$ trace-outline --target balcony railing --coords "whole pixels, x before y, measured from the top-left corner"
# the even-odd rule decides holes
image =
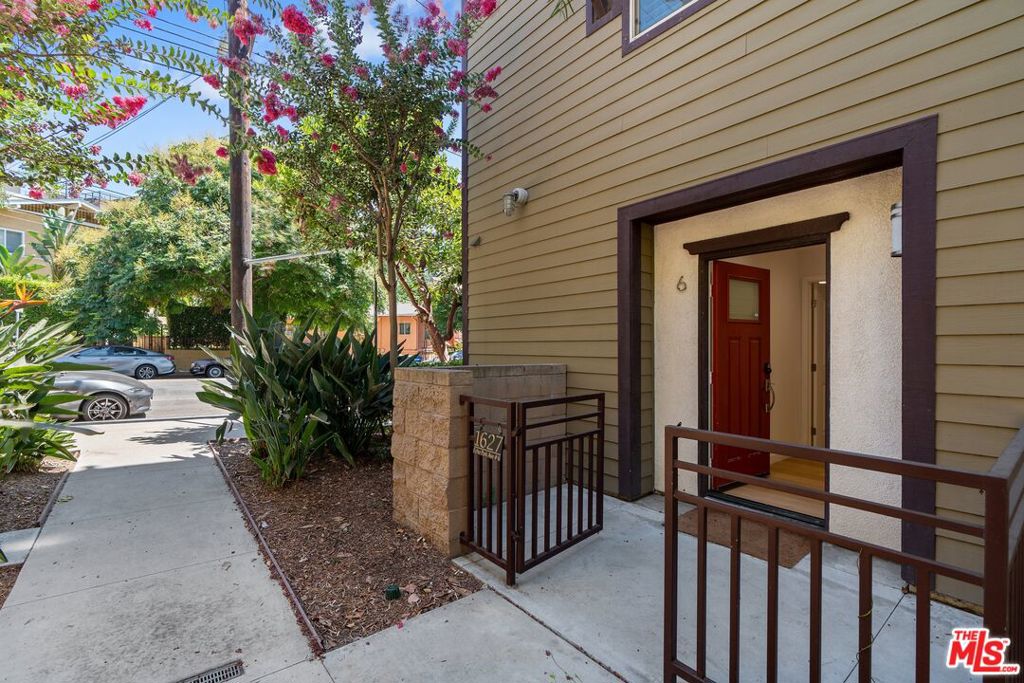
[[[763,679],[770,683],[779,680],[779,631],[779,591],[779,537],[781,530],[806,538],[810,546],[809,645],[808,678],[813,683],[822,681],[822,546],[827,543],[858,554],[858,634],[857,677],[865,683],[872,680],[872,560],[878,558],[913,568],[918,598],[916,604],[914,680],[923,683],[930,681],[931,594],[934,577],[943,576],[983,588],[984,623],[992,635],[1012,639],[1007,661],[1020,663],[1024,630],[1024,477],[1024,428],[1019,432],[987,474],[913,462],[669,425],[665,430],[666,476],[665,642],[664,651],[665,681],[709,682],[707,660],[708,630],[708,512],[717,511],[730,517],[728,668],[730,681],[740,681],[740,574],[741,528],[744,523],[757,523],[767,527],[766,666]],[[679,460],[679,443],[681,439],[783,455],[843,467],[977,490],[984,493],[984,519],[983,524],[734,472],[708,465],[708,448],[698,448],[697,463]],[[679,490],[679,471],[696,473],[700,477],[723,477],[739,482],[879,515],[915,525],[954,532],[981,539],[984,544],[984,567],[979,571],[885,547],[794,520]],[[696,507],[696,650],[694,666],[679,661],[677,649],[678,626],[679,502],[688,503]]]

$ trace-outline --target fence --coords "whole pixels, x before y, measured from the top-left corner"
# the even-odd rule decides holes
[[[945,576],[984,588],[984,622],[993,635],[1012,638],[1007,661],[1020,662],[1024,620],[1024,556],[1021,543],[1024,524],[1024,428],[1019,432],[988,473],[976,473],[919,463],[669,425],[666,429],[666,516],[664,680],[674,682],[680,677],[688,682],[707,682],[707,621],[708,511],[728,514],[730,525],[728,668],[730,681],[739,681],[741,624],[739,620],[741,529],[745,521],[767,527],[766,665],[765,680],[772,683],[778,680],[779,600],[779,535],[782,530],[807,538],[810,544],[809,649],[808,672],[811,683],[822,681],[822,548],[825,542],[858,553],[858,681],[871,682],[872,626],[872,560],[877,557],[914,568],[917,596],[915,634],[915,682],[927,683],[931,677],[929,656],[932,576]],[[699,448],[697,463],[679,460],[679,439],[766,452],[874,472],[980,490],[985,494],[984,524],[979,524],[738,473],[708,465],[707,448]],[[731,480],[893,518],[902,522],[964,534],[984,540],[984,569],[980,572],[869,543],[775,515],[679,490],[679,471],[693,472],[700,477],[726,476]],[[693,668],[678,659],[678,549],[679,501],[696,507],[697,534],[696,657]]]

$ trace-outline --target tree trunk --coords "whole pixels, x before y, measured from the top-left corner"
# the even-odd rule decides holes
[[[398,366],[398,334],[397,311],[397,281],[396,268],[394,258],[387,258],[387,264],[388,280],[384,283],[388,296],[389,324],[389,344],[390,362],[393,373]]]
[[[425,325],[428,332],[433,349],[439,361],[444,362],[447,360],[446,340],[437,328],[432,321],[425,321]]]

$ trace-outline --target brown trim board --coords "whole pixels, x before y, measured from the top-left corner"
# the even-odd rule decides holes
[[[468,365],[470,361],[469,336],[469,289],[470,283],[469,270],[469,151],[467,146],[469,130],[468,125],[468,118],[469,110],[467,101],[461,104],[461,135],[463,143],[461,151],[461,235],[462,239],[461,258],[461,286],[463,365]],[[461,68],[465,73],[468,69],[468,54],[462,56]],[[465,0],[461,4],[461,10],[465,11]]]
[[[838,230],[845,221],[849,220],[849,213],[843,212],[766,228],[685,243],[682,246],[692,255],[713,254],[712,258],[725,258],[784,249],[788,249],[824,243],[827,235]]]
[[[914,352],[903,354],[902,378],[903,382],[902,457],[906,460],[933,464],[935,457],[935,379],[936,169],[937,115],[928,117],[781,160],[620,208],[618,212],[618,328],[619,496],[631,500],[645,493],[641,490],[640,329],[640,237],[643,226],[651,226],[901,166],[903,170],[902,188],[904,241],[902,287],[903,348]],[[908,480],[903,485],[903,507],[933,514],[935,507],[935,486],[927,482]],[[934,557],[935,531],[904,523],[902,543],[903,550],[926,557]]]
[[[631,1],[629,0],[610,0],[610,4],[609,11],[602,17],[595,20],[593,17],[593,0],[585,0],[585,25],[586,35],[589,36],[610,22],[621,14],[622,3]]]

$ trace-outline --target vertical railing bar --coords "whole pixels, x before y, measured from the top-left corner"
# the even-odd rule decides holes
[[[566,446],[567,484],[566,497],[567,501],[566,512],[567,521],[566,532],[566,540],[570,540],[573,536],[573,460],[574,454],[573,441],[570,439],[565,442]]]
[[[538,470],[539,448],[535,447],[531,449],[532,456],[532,465],[533,469],[531,478],[532,480],[531,505],[532,510],[531,531],[531,543],[532,555],[531,559],[535,559],[537,555],[538,533]]]
[[[584,439],[582,436],[578,438],[579,446],[578,481],[577,496],[577,533],[582,535],[583,529],[583,519],[584,515],[583,511],[585,478],[584,475],[585,455],[584,450]]]
[[[811,565],[810,570],[809,643],[809,683],[821,683],[822,631],[822,542],[818,539],[810,539],[810,561]]]
[[[1010,591],[1009,574],[1010,555],[1009,540],[1009,515],[1008,482],[1003,478],[985,487],[984,495],[985,516],[984,527],[984,576],[985,580],[983,604],[984,623],[994,637],[1009,637],[1009,617],[1008,612]],[[1019,638],[1024,634],[1014,634]]]
[[[768,526],[767,578],[767,617],[766,640],[766,683],[775,683],[778,679],[778,646],[779,564],[779,528],[774,526]]]
[[[494,497],[494,474],[493,469],[494,465],[494,461],[487,457],[487,488],[486,537],[486,548],[489,552],[493,552],[493,519]]]
[[[730,517],[730,563],[729,646],[729,677],[730,683],[738,683],[740,679],[740,631],[741,571],[741,517],[733,513]]]
[[[587,473],[588,481],[587,504],[587,529],[592,528],[594,524],[594,473],[596,465],[595,458],[595,440],[593,434],[587,438]]]
[[[564,479],[565,479],[563,467],[563,441],[557,442],[557,467],[556,510],[556,523],[555,527],[556,535],[556,546],[561,544],[562,540],[562,500],[563,496],[562,492]]]
[[[675,663],[677,656],[678,602],[678,501],[675,496],[678,486],[678,470],[673,466],[678,457],[678,440],[666,435],[665,451],[668,456],[665,460],[665,484],[667,493],[664,497],[665,509],[665,548],[664,585],[664,617],[663,632],[665,640],[663,651],[663,683],[675,683],[677,679],[675,672]]]
[[[467,481],[468,493],[467,497],[468,503],[467,508],[466,537],[478,545],[480,544],[477,537],[478,529],[474,524],[474,510],[479,508],[479,502],[476,498],[475,490],[476,486],[477,469],[475,461],[474,448],[474,438],[475,425],[474,421],[475,411],[475,403],[469,399],[467,407],[467,442],[468,474]]]
[[[550,515],[551,481],[550,473],[551,467],[551,445],[550,443],[545,446],[545,454],[544,458],[545,466],[545,494],[544,517],[544,551],[550,550]]]
[[[707,647],[706,634],[707,608],[707,507],[698,504],[697,511],[697,574],[696,617],[696,667],[697,675],[702,679],[706,677],[706,651]]]
[[[931,633],[930,598],[931,590],[931,572],[923,566],[916,566],[916,600],[917,598],[915,626],[915,636],[916,664],[915,679],[916,683],[930,683],[930,655]]]
[[[597,524],[603,527],[604,459],[605,427],[605,403],[603,392],[598,399],[598,442],[597,446],[598,472],[597,511]]]
[[[526,437],[527,411],[523,404],[516,402],[509,409],[509,416],[513,423],[514,440],[516,444],[515,452],[515,459],[511,465],[511,481],[515,491],[514,500],[515,514],[509,518],[516,520],[515,527],[510,533],[510,541],[515,547],[515,557],[516,571],[523,571],[525,567],[525,519],[526,507],[525,503],[526,487]]]
[[[510,504],[506,502],[505,489],[506,480],[505,471],[512,447],[510,439],[506,439],[504,446],[504,453],[502,458],[496,466],[497,472],[497,501],[494,507],[497,523],[495,531],[497,555],[502,558],[504,549],[508,551],[508,562],[512,563],[512,546],[508,545],[506,549],[503,539],[506,524],[505,520],[506,510],[510,508]]]
[[[858,672],[858,680],[862,683],[871,683],[871,651],[873,630],[872,555],[864,549],[861,549],[859,557],[859,606],[858,623],[859,621],[857,662]]]

